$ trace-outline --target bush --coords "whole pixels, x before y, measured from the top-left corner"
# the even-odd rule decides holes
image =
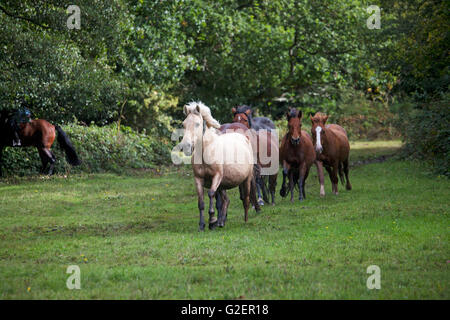
[[[61,126],[71,140],[82,162],[82,166],[72,167],[66,162],[63,150],[59,148],[56,139],[52,149],[57,159],[55,167],[55,173],[82,172],[93,173],[106,171],[120,173],[127,169],[137,169],[150,168],[158,165],[171,163],[169,142],[148,136],[144,133],[139,133],[126,126],[121,126],[119,131],[117,124],[101,127],[92,125],[88,127],[74,124]],[[39,173],[41,162],[36,148],[6,148],[3,153],[3,170],[6,175],[26,175]]]
[[[448,107],[450,102],[450,95],[446,94],[440,99],[425,103],[419,104],[410,102],[406,102],[396,105],[398,116],[397,124],[404,137],[405,143],[404,154],[409,157],[425,161],[430,163],[436,173],[450,177],[450,115],[448,111]]]

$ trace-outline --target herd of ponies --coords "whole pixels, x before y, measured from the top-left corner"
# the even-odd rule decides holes
[[[302,111],[290,107],[286,112],[288,131],[279,144],[274,123],[266,117],[253,117],[251,108],[247,106],[232,107],[233,122],[221,125],[213,117],[209,108],[201,102],[192,102],[184,106],[184,113],[186,117],[183,122],[184,130],[183,138],[179,145],[187,155],[192,155],[191,160],[198,199],[198,207],[200,216],[199,231],[205,230],[204,204],[204,189],[208,188],[209,206],[209,228],[224,227],[230,202],[226,191],[239,186],[240,198],[243,202],[245,223],[248,221],[248,211],[251,204],[258,213],[264,202],[269,202],[268,192],[271,196],[271,203],[275,206],[275,193],[279,164],[282,164],[283,179],[280,195],[285,198],[290,191],[291,202],[294,202],[294,186],[298,186],[300,202],[306,198],[305,183],[312,165],[316,164],[320,185],[320,195],[325,196],[323,167],[329,173],[333,193],[338,195],[338,175],[348,191],[352,188],[349,178],[349,156],[350,146],[346,132],[341,126],[334,124],[326,124],[328,116],[322,113],[317,113],[310,117],[312,123],[311,136],[302,129]],[[215,206],[219,214],[215,217]]]

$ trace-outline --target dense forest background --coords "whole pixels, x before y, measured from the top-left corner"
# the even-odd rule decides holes
[[[405,140],[405,154],[430,161],[439,173],[449,175],[449,46],[450,2],[434,0],[347,0],[337,1],[315,0],[225,0],[221,1],[191,0],[144,1],[140,0],[69,1],[51,0],[1,0],[0,5],[0,109],[12,109],[26,104],[35,116],[55,122],[102,126],[114,123],[125,125],[167,144],[172,130],[183,118],[181,106],[188,101],[200,100],[212,108],[214,116],[224,123],[231,120],[230,108],[240,104],[252,105],[257,113],[282,121],[287,105],[301,108],[305,114],[321,111],[331,114],[331,119],[344,125],[349,131],[352,138],[374,139],[399,135]],[[71,3],[80,7],[81,29],[69,29],[66,22],[70,15],[66,10]],[[371,14],[366,11],[371,4],[381,7],[381,29],[369,29],[366,22]]]

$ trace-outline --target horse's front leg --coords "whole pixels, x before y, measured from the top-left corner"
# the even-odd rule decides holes
[[[306,163],[304,162],[300,165],[299,170],[299,179],[298,183],[299,191],[299,200],[302,201],[303,201],[305,197],[304,190],[304,182],[306,174]]]
[[[288,171],[289,181],[289,190],[291,194],[291,202],[294,202],[294,174],[293,169],[291,169]]]
[[[286,177],[288,176],[289,166],[286,161],[283,161],[283,171],[282,169],[283,176],[282,187],[281,185],[280,193],[281,197],[285,198],[287,194],[286,189]]]
[[[203,189],[204,184],[204,180],[201,178],[195,177],[194,179],[195,181],[196,189],[198,196],[198,207],[200,216],[199,227],[199,231],[204,231],[205,226],[204,217],[204,206],[205,208],[204,201],[204,187]]]

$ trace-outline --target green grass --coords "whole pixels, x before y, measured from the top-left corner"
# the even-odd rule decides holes
[[[307,201],[293,203],[278,196],[280,181],[277,190],[278,204],[274,207],[265,206],[260,214],[250,211],[249,222],[245,224],[237,190],[233,190],[226,228],[198,233],[198,213],[196,196],[191,172],[185,168],[121,176],[107,174],[44,178],[12,179],[0,181],[0,299],[237,299],[449,299],[449,197],[449,180],[433,178],[423,173],[418,163],[390,160],[385,162],[355,167],[349,172],[354,190],[347,192],[341,185],[338,197],[331,194],[331,187],[327,176],[325,198],[319,198],[319,187],[315,173],[307,180]],[[353,145],[352,159],[356,160],[385,153],[379,149],[395,147],[391,142],[386,144]],[[66,270],[69,265],[79,265],[81,270],[81,290],[66,289]],[[378,265],[381,269],[381,290],[367,290],[368,265]]]

